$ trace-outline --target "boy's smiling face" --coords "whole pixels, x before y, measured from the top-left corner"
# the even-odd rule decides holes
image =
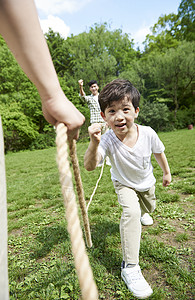
[[[114,132],[119,139],[124,138],[124,135],[125,137],[127,133],[129,133],[134,123],[135,118],[137,118],[139,112],[139,108],[135,109],[131,101],[126,98],[123,99],[118,101],[115,101],[111,102],[110,106],[106,108],[104,114],[102,111],[101,114],[103,118]]]

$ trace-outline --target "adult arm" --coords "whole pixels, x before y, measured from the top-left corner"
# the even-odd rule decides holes
[[[163,172],[163,186],[165,186],[165,187],[169,185],[171,181],[171,175],[170,170],[167,159],[164,152],[160,153],[154,153],[155,158],[157,161]]]
[[[50,123],[54,125],[58,122],[62,122],[65,123],[68,129],[68,134],[70,138],[78,138],[78,132],[80,127],[84,122],[84,117],[67,98],[61,89],[55,69],[48,49],[47,44],[41,29],[35,4],[33,0],[0,0],[0,32],[18,62],[28,77],[36,86],[42,101],[42,108],[45,119]]]

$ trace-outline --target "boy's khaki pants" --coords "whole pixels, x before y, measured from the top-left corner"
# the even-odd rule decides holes
[[[155,191],[155,186],[151,187],[148,191],[144,192],[138,192],[133,189],[128,187],[121,184],[117,181],[114,181],[114,185],[115,191],[118,196],[118,200],[123,210],[120,223],[120,231],[122,248],[123,256],[123,260],[125,261],[125,265],[130,264],[139,264],[139,254],[141,234],[141,223],[140,219],[142,214],[147,213],[153,212],[155,208],[156,204]]]

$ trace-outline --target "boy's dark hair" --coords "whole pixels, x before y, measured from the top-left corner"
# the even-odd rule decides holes
[[[92,80],[88,83],[89,87],[94,84],[95,84],[99,85],[98,84],[96,80]]]
[[[120,100],[125,98],[131,101],[135,109],[139,107],[140,95],[139,91],[135,88],[129,80],[119,79],[115,79],[109,83],[104,87],[100,93],[98,98],[101,110],[104,114],[106,108],[110,106],[111,102]]]

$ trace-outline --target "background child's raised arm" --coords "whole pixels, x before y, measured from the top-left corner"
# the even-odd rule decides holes
[[[81,79],[77,82],[79,83],[80,95],[82,96],[86,95],[85,94],[83,87],[83,80]]]

